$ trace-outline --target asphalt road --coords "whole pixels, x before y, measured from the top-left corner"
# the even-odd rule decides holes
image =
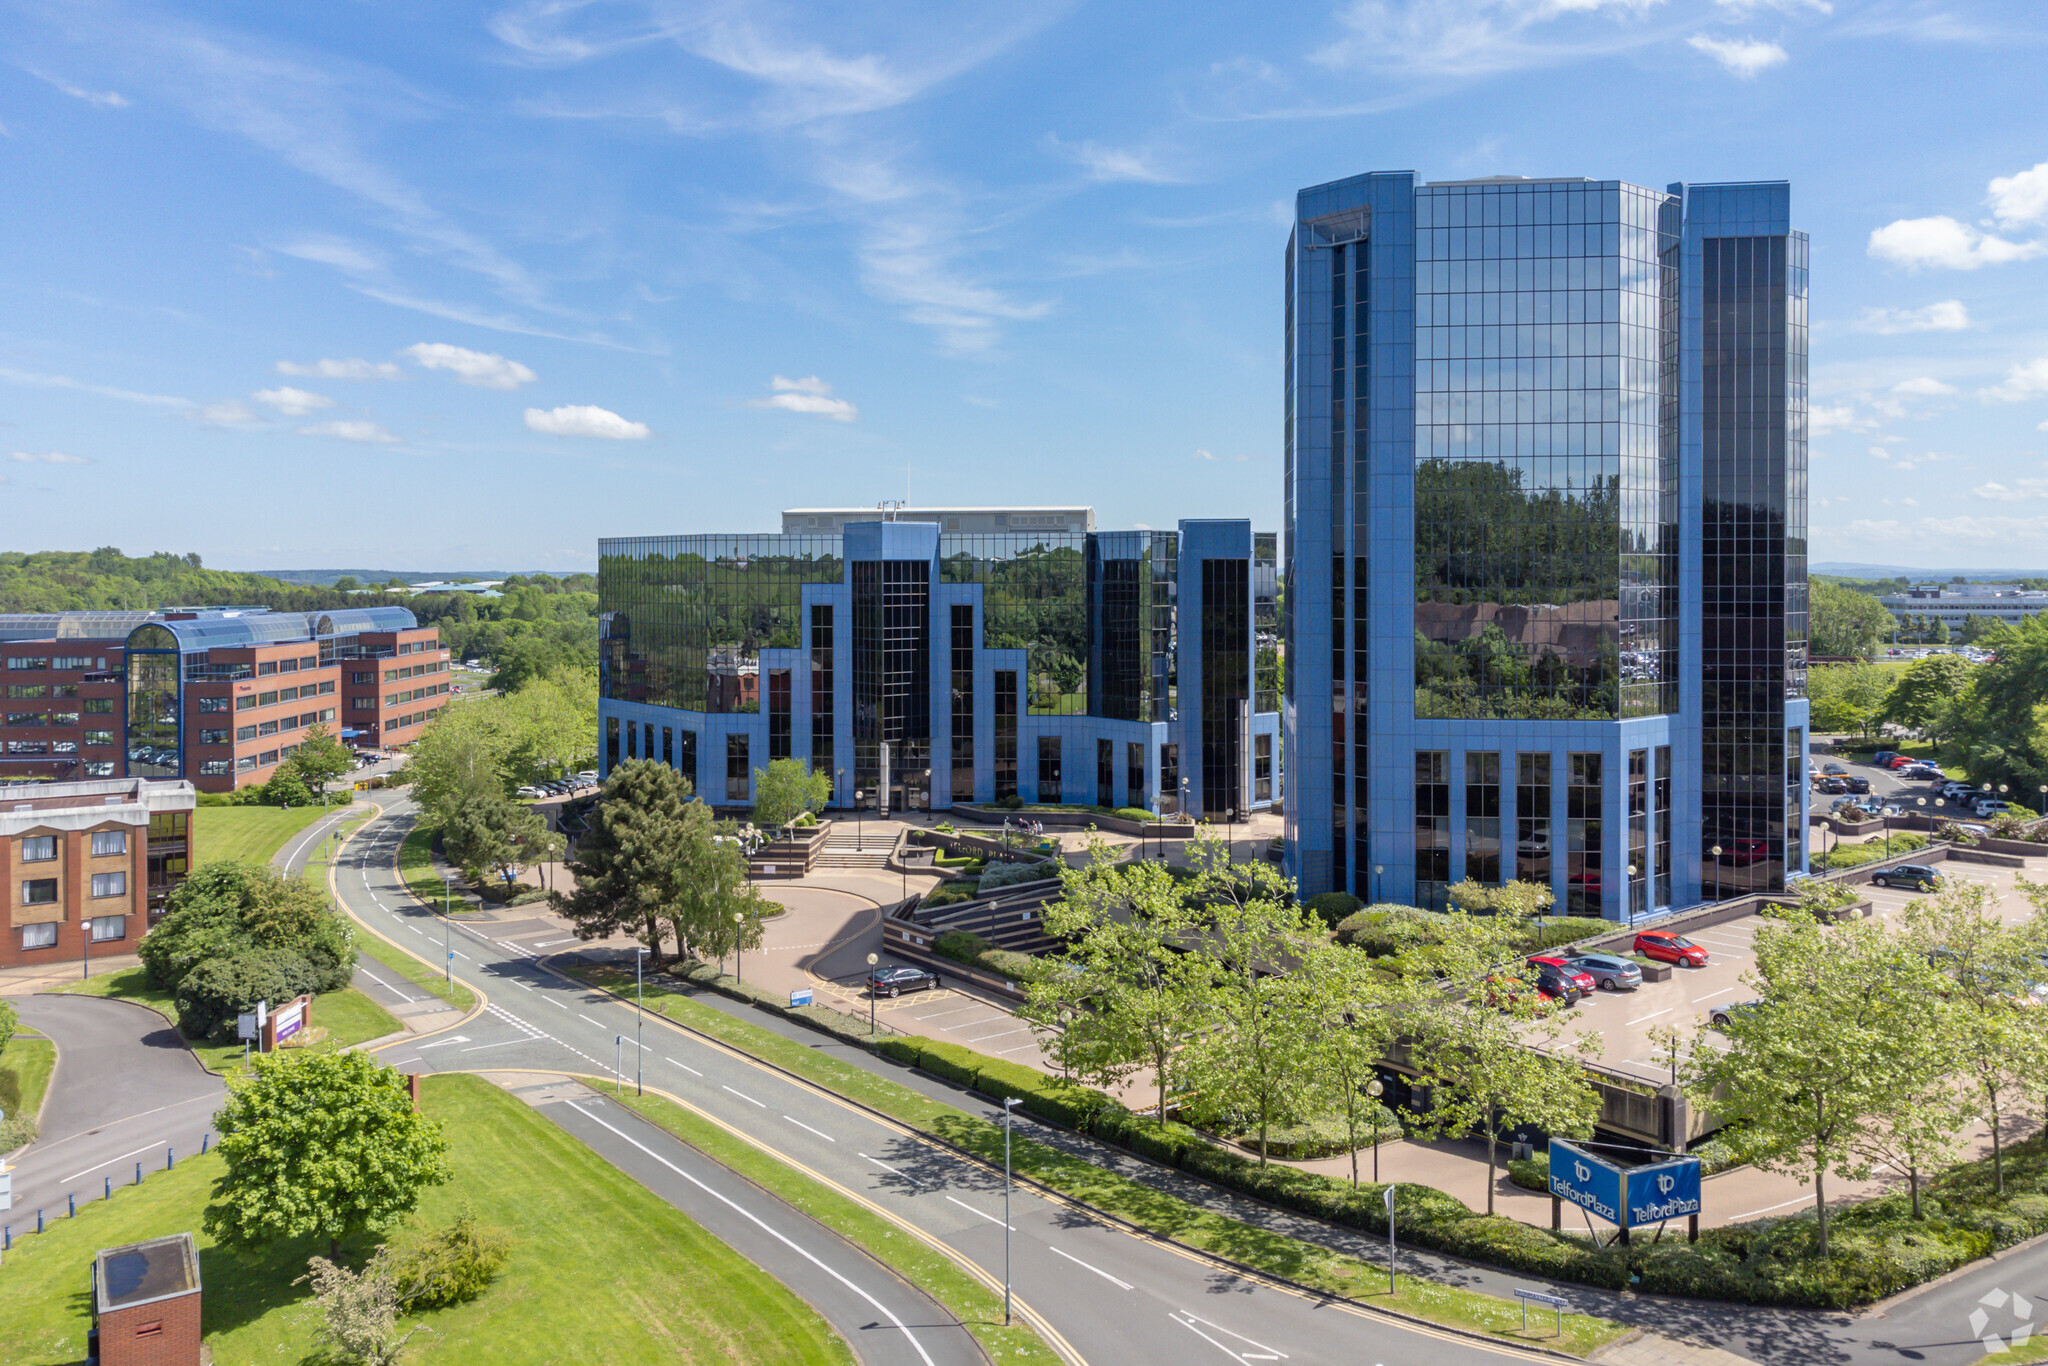
[[[66,1213],[68,1195],[76,1194],[80,1204],[103,1197],[109,1177],[116,1188],[133,1182],[138,1161],[145,1174],[163,1169],[169,1153],[195,1155],[226,1092],[221,1079],[205,1071],[169,1024],[155,1012],[131,1003],[87,996],[31,995],[15,1000],[22,1021],[40,1030],[56,1044],[57,1060],[38,1140],[15,1164],[13,1208],[0,1216],[17,1234],[33,1230],[38,1207],[53,1219]]]
[[[626,1085],[643,1068],[646,1083],[682,1098],[777,1155],[945,1243],[1000,1281],[1005,1246],[1002,1178],[799,1082],[649,1016],[637,1032],[633,1008],[540,969],[531,949],[487,936],[493,926],[456,924],[450,936],[453,972],[489,999],[482,1013],[457,1027],[388,1046],[381,1056],[404,1070],[523,1070],[611,1075],[621,1064]],[[1145,1360],[1168,1350],[1190,1362],[1466,1363],[1535,1358],[1530,1354],[1391,1320],[1362,1309],[1294,1293],[1112,1226],[1018,1186],[1009,1219],[1012,1280],[1019,1307],[1075,1360],[1100,1363]],[[368,925],[433,962],[442,956],[445,927],[398,886],[391,860],[408,811],[392,802],[386,816],[357,836],[336,878],[342,900]],[[871,1265],[849,1278],[871,1294],[886,1274]],[[805,1294],[815,1276],[791,1282]],[[813,1232],[807,1250],[824,1258]]]

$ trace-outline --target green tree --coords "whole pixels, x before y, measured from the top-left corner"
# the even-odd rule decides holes
[[[755,798],[753,820],[764,829],[777,829],[807,811],[821,812],[832,797],[832,776],[821,770],[814,771],[806,762],[795,759],[775,759],[764,769],[755,769]]]
[[[403,1075],[363,1052],[319,1054],[295,1050],[253,1059],[253,1075],[231,1081],[228,1102],[213,1120],[224,1167],[204,1216],[204,1229],[226,1247],[255,1249],[288,1238],[316,1235],[329,1239],[330,1258],[338,1256],[342,1240],[394,1224],[413,1212],[424,1189],[451,1179],[441,1125],[415,1112]]]
[[[1881,925],[1860,921],[1825,927],[1796,912],[1759,929],[1754,968],[1742,979],[1764,998],[1761,1006],[1738,1013],[1721,1029],[1727,1047],[1694,1046],[1683,1076],[1694,1105],[1710,1106],[1730,1122],[1728,1131],[1740,1155],[1768,1171],[1788,1173],[1813,1183],[1820,1255],[1828,1255],[1830,1226],[1825,1183],[1831,1174],[1853,1181],[1869,1175],[1875,1120],[1891,1103],[1888,1070],[1868,1065],[1891,1050],[1900,1018],[1910,1018],[1909,998],[1938,988],[1912,954],[1901,954]]]
[[[175,993],[179,1029],[187,1038],[204,1039],[234,1024],[239,1014],[253,1011],[260,1001],[280,1006],[303,993],[315,990],[318,981],[310,964],[300,953],[284,948],[257,948],[229,956],[204,959],[182,978]]]
[[[355,766],[354,757],[344,745],[330,733],[325,724],[317,724],[309,730],[292,756],[290,766],[313,792],[316,797],[323,794],[328,783],[352,771]]]
[[[483,794],[467,799],[443,828],[443,844],[449,856],[475,881],[490,873],[503,875],[534,859],[534,853],[548,834],[545,821],[532,808],[497,795]]]
[[[577,883],[573,894],[553,898],[582,939],[600,939],[630,928],[660,958],[664,920],[670,916],[671,886],[665,873],[682,860],[687,808],[693,805],[690,782],[675,770],[651,760],[631,759],[616,765],[605,782],[602,799],[593,809],[590,826],[579,838],[567,867]]]
[[[2048,708],[2048,614],[1995,625],[1981,642],[1993,658],[1974,669],[1969,689],[1955,709],[1953,735],[1971,778],[1980,783],[2006,782],[2018,793],[2036,793],[2048,779]]]
[[[1950,644],[1951,636],[1951,630],[1945,618],[1936,618],[1933,623],[1931,639],[1933,644],[1942,645]]]
[[[1185,949],[1198,933],[1204,920],[1162,862],[1147,860],[1119,863],[1107,846],[1091,839],[1085,864],[1060,868],[1061,898],[1045,905],[1045,928],[1069,946],[1058,967],[1032,986],[1025,1016],[1043,1031],[1068,1023],[1079,1032],[1075,1046],[1054,1038],[1063,1065],[1084,1082],[1113,1087],[1149,1066],[1157,1095],[1157,1118],[1163,1125],[1166,1096],[1183,1088],[1184,1044],[1206,1027],[1204,970]]]
[[[1963,644],[1975,645],[1980,642],[1991,627],[1991,622],[1978,614],[1966,613],[1960,632],[1960,638]]]
[[[1515,880],[1497,886],[1480,883],[1469,878],[1452,885],[1448,890],[1449,903],[1456,909],[1471,915],[1503,915],[1527,921],[1549,911],[1554,904],[1554,895],[1548,885],[1525,880]]]
[[[1308,1038],[1305,1077],[1308,1103],[1322,1110],[1334,1110],[1344,1118],[1354,1188],[1359,1182],[1358,1157],[1362,1127],[1385,1128],[1379,1101],[1365,1093],[1394,1042],[1396,1018],[1422,1004],[1435,991],[1434,984],[1413,977],[1378,971],[1366,955],[1332,941],[1311,946],[1303,956],[1297,970],[1305,996],[1304,1007],[1321,1025]]]
[[[338,578],[333,586],[337,592],[352,593],[358,590],[361,586],[358,580],[352,576],[345,575]]]
[[[514,786],[486,716],[474,704],[443,709],[441,716],[425,731],[411,749],[405,771],[411,782],[413,799],[421,809],[423,822],[433,827],[445,826],[466,801],[485,796],[508,797]]]
[[[304,807],[312,804],[315,795],[294,767],[288,762],[279,766],[261,789],[264,804],[282,807],[296,805]]]
[[[1926,735],[1938,743],[1940,727],[1948,723],[1955,700],[1967,690],[1974,666],[1959,655],[1931,655],[1911,662],[1898,676],[1883,708],[1882,720],[1910,731]]]
[[[1868,734],[1882,716],[1893,686],[1893,677],[1889,671],[1872,663],[1815,666],[1807,673],[1811,723],[1814,732]]]
[[[727,954],[760,946],[763,919],[772,908],[749,879],[749,862],[737,838],[723,830],[706,803],[694,802],[683,808],[679,829],[661,859],[650,863],[647,876],[662,904],[661,916],[677,938],[679,951],[722,960]]]
[[[1809,580],[1809,649],[1815,655],[1869,660],[1873,658],[1879,641],[1887,637],[1893,628],[1893,617],[1877,598],[1818,576]]]
[[[402,1311],[399,1291],[389,1249],[380,1245],[360,1272],[318,1256],[308,1259],[308,1273],[292,1283],[311,1282],[313,1299],[321,1314],[319,1333],[334,1361],[359,1366],[397,1366],[411,1337],[429,1329],[417,1324],[400,1333],[397,1326]]]
[[[315,991],[332,991],[348,985],[355,961],[354,929],[313,885],[258,864],[214,860],[199,867],[169,894],[165,916],[137,946],[151,986],[174,993],[192,968],[211,958],[230,958],[254,949],[288,949],[302,956],[315,971]]]

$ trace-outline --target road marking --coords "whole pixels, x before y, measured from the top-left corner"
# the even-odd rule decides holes
[[[1731,1223],[1795,1204],[1810,1203],[1812,1199],[1811,1195],[1807,1195],[1732,1217]]]
[[[678,1067],[692,1074],[701,1078],[703,1074],[695,1069],[672,1058],[666,1058],[665,1060]]]
[[[947,1015],[960,1013],[979,1008],[980,1002],[972,1005],[951,1010],[936,1012],[932,1014],[914,1017],[920,1021],[943,1017]]]
[[[1664,1014],[1670,1013],[1673,1008],[1667,1008],[1653,1013],[1627,1022],[1627,1025],[1632,1026],[1658,1017]]]
[[[467,1036],[456,1035],[450,1038],[416,1046],[420,1052],[427,1049],[459,1043],[464,1043],[468,1042]]]
[[[1050,1250],[1059,1255],[1127,1291],[1132,1290],[1133,1286],[1078,1258],[1053,1245],[1049,1245]]]
[[[404,1003],[411,1003],[416,999],[405,995],[395,987],[359,966],[358,969],[365,977],[391,993]]]
[[[1723,996],[1727,994],[1727,989],[1722,989],[1698,997],[1692,998],[1692,1003],[1696,1004],[1701,1001]]]
[[[579,1017],[592,1024],[601,1028],[605,1027],[599,1022],[586,1015],[579,1014]]]
[[[727,1085],[722,1084],[722,1088],[760,1108],[766,1108],[765,1104]]]
[[[474,961],[469,956],[458,951],[451,950],[456,956],[465,959],[465,961]]]
[[[60,1184],[72,1181],[82,1176],[146,1152],[151,1152],[164,1144],[153,1143],[143,1147],[62,1178]]]
[[[800,1127],[829,1142],[837,1142],[833,1137],[785,1114],[783,1118],[787,1121]]]
[[[888,1318],[908,1339],[926,1366],[936,1366],[917,1338],[896,1314],[842,1274],[743,1207],[715,1190],[609,1123],[572,1101],[564,1101],[572,1108],[626,1141],[747,1219],[860,1296]]]
[[[1175,1312],[1170,1312],[1169,1316],[1239,1362],[1254,1360],[1287,1360],[1286,1355],[1183,1310]],[[1255,1352],[1239,1352],[1196,1328],[1197,1322],[1257,1349]]]
[[[966,1210],[995,1224],[1009,1228],[1014,1231],[1013,1227],[1005,1225],[1003,1220],[979,1210],[948,1194],[946,1199]]]
[[[575,942],[573,938],[538,942],[533,945],[534,948],[543,948],[565,943]]]
[[[542,999],[547,1003],[556,1005],[560,1008],[567,1009],[566,1004],[558,1001],[553,1000],[544,996]]]
[[[483,1049],[492,1048],[514,1044],[532,1042],[531,1036],[516,1039],[503,1041],[498,1043],[482,1045],[475,1045],[459,1050],[463,1052],[476,1051]]]
[[[998,1050],[994,1056],[1005,1056],[1011,1053],[1033,1049],[1039,1046],[1035,1039],[1030,1042],[1004,1050]]]
[[[875,1166],[915,1186],[919,1184],[917,1179],[888,1165],[862,1152],[861,1157]]]
[[[532,991],[532,987],[524,983],[513,980],[511,984],[521,989]]]
[[[962,1043],[977,1044],[1023,1033],[1030,1033],[1029,1028],[1019,1027],[1004,1030],[994,1034],[978,1036],[971,1039],[963,1038]]]

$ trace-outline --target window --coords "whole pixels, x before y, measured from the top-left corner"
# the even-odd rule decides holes
[[[108,730],[89,730],[84,733],[84,743],[88,745],[112,745],[117,743],[115,732]],[[202,737],[206,734],[218,734],[224,736],[226,732],[202,732]]]
[[[230,731],[223,729],[203,729],[198,732],[198,743],[204,745],[217,745],[230,743]]]
[[[116,872],[96,873],[91,876],[91,896],[95,898],[104,898],[126,895],[126,871]]]
[[[319,659],[317,655],[301,657],[297,662],[297,667],[306,670],[316,669],[319,665]]]
[[[91,941],[98,942],[120,940],[125,938],[127,919],[126,915],[111,915],[91,918],[89,921]]]
[[[55,836],[32,836],[21,839],[21,861],[26,862],[52,861],[57,858],[57,840]]]
[[[1146,780],[1146,746],[1140,742],[1128,742],[1126,746],[1126,804],[1133,807],[1150,808],[1150,804]]]
[[[20,727],[41,726],[46,724],[47,712],[12,712],[6,714],[6,724],[11,727]]]
[[[256,695],[245,695],[235,698],[235,709],[239,711],[256,709],[258,702]]]
[[[297,672],[301,666],[301,661],[295,658],[278,661],[277,667],[279,672]]]
[[[353,685],[366,685],[375,683],[377,679],[374,671],[351,671],[349,682]]]
[[[1255,802],[1271,802],[1273,795],[1273,752],[1274,736],[1269,733],[1260,733],[1254,737],[1254,776],[1253,797]]]
[[[21,900],[24,905],[55,904],[58,899],[58,880],[54,878],[24,880],[21,885]]]
[[[258,757],[258,767],[265,767],[277,764],[280,753],[276,750],[269,750],[261,753]]]
[[[1450,869],[1448,753],[1442,751],[1416,751],[1415,756],[1415,904],[1425,909],[1440,910],[1445,908]]]
[[[268,706],[275,705],[279,700],[279,694],[275,691],[259,693],[257,698],[259,706]]]
[[[83,700],[83,712],[89,715],[111,715],[114,711],[114,698],[89,698]],[[225,711],[227,707],[227,698],[200,698],[198,710],[203,711]]]
[[[1672,899],[1671,836],[1671,746],[1658,746],[1655,752],[1655,770],[1653,787],[1655,843],[1654,850],[1655,894],[1657,906],[1670,906]]]
[[[232,770],[232,761],[227,759],[209,759],[202,761],[199,772],[201,776],[227,776]]]
[[[116,764],[111,761],[89,761],[84,764],[84,776],[88,778],[110,778],[116,776],[115,772]]]
[[[126,832],[122,830],[93,832],[91,839],[91,854],[95,857],[121,855],[127,853],[127,839]]]
[[[1184,808],[1181,797],[1177,743],[1162,743],[1159,750],[1159,777],[1160,811],[1178,813]]]
[[[51,694],[52,698],[73,699],[80,697],[79,685],[75,684],[59,684],[51,686]]]
[[[317,713],[318,721],[322,723],[331,722],[336,719],[336,709],[332,708],[325,708]]]
[[[399,675],[399,670],[389,670],[383,672],[383,682],[394,682],[398,681]]]
[[[606,717],[605,722],[605,760],[604,767],[607,774],[615,768],[619,762],[620,721],[615,717]]]
[[[360,711],[375,711],[377,706],[377,700],[372,697],[355,697],[350,700],[350,709]]]
[[[239,742],[257,739],[258,728],[254,725],[246,725],[235,729],[235,739]]]
[[[746,802],[749,796],[749,737],[744,734],[728,734],[727,739],[726,782],[726,800],[730,803]]]
[[[1649,880],[1648,845],[1649,823],[1648,804],[1649,784],[1648,750],[1629,750],[1628,755],[1628,813],[1629,863],[1627,872],[1628,886],[1628,909],[1633,914],[1648,910]]]
[[[256,675],[260,677],[276,675],[279,665],[274,661],[265,661],[257,663],[256,670]]]
[[[280,701],[296,701],[299,696],[299,689],[295,688],[285,688],[280,691],[279,698]]]
[[[1038,802],[1053,804],[1063,801],[1062,753],[1060,736],[1039,736],[1038,741]]]
[[[1517,755],[1516,790],[1517,834],[1515,874],[1518,879],[1550,885],[1552,865],[1551,824],[1551,755],[1541,752],[1523,752]]]
[[[329,695],[334,694],[337,690],[337,683],[331,679],[318,683],[318,695]]]
[[[53,668],[60,670],[82,670],[95,668],[95,657],[81,656],[60,656],[53,659]],[[97,667],[104,668],[104,660],[97,660]]]
[[[21,926],[22,944],[23,949],[49,948],[57,945],[57,922]]]
[[[1113,809],[1116,805],[1114,792],[1115,776],[1114,742],[1106,738],[1097,738],[1096,747],[1097,805]]]
[[[7,696],[11,699],[41,699],[48,696],[48,689],[46,685],[10,685],[7,690]]]
[[[1602,871],[1603,839],[1602,818],[1603,756],[1596,752],[1568,754],[1567,785],[1567,904],[1570,915],[1601,917],[1603,901]]]
[[[974,747],[974,657],[975,651],[974,608],[972,604],[955,603],[950,606],[949,619],[951,792],[954,802],[973,801],[975,780]]]
[[[59,754],[75,754],[78,750],[78,742],[71,740],[57,740],[52,745],[52,752]]]
[[[999,801],[1017,794],[1019,777],[1018,705],[1019,701],[1018,672],[1007,670],[994,672],[993,723],[993,797]]]
[[[1500,831],[1500,753],[1472,751],[1465,754],[1466,809],[1465,814],[1465,877],[1493,886],[1501,882]]]
[[[257,735],[262,736],[271,736],[277,734],[279,727],[279,722],[275,720],[268,720],[261,723],[257,728]]]
[[[7,662],[10,669],[23,670],[48,670],[50,660],[46,657],[9,657]]]
[[[75,726],[79,724],[80,714],[74,711],[51,713],[51,724],[58,726]]]
[[[243,772],[252,771],[258,767],[258,762],[256,756],[244,756],[236,759],[236,772]]]

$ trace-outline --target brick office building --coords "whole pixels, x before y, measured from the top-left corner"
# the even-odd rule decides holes
[[[5,934],[0,939],[0,967],[27,966],[133,953],[152,917],[191,866],[194,788],[189,782],[119,779],[17,787],[0,794],[0,898],[4,898]]]
[[[159,612],[0,615],[0,781],[59,781],[124,777],[184,778],[203,791],[225,791],[266,781],[315,724],[364,748],[408,744],[446,701],[448,660],[434,627],[422,628],[405,608],[381,607],[310,613],[279,613],[256,609],[169,609]]]

